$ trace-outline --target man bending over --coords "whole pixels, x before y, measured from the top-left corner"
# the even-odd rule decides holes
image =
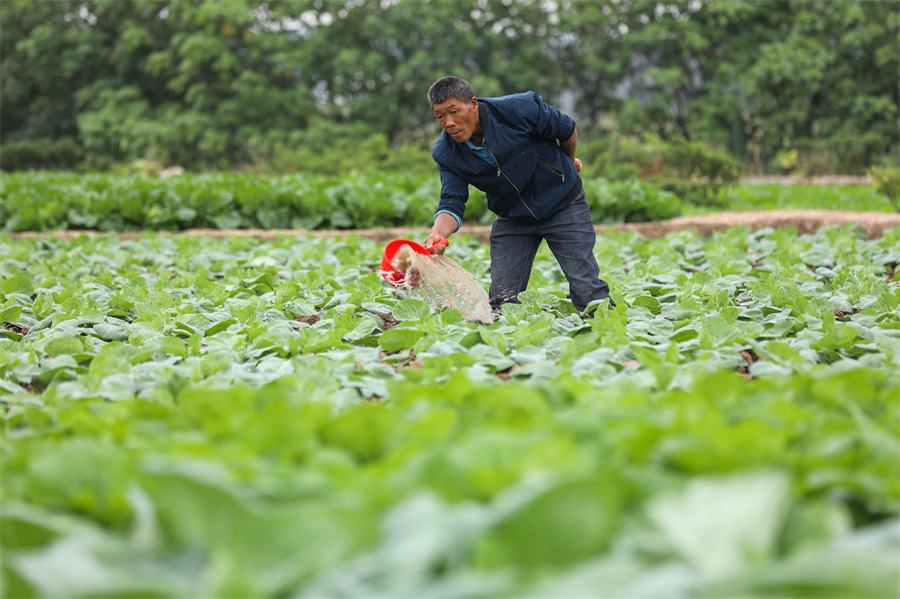
[[[488,208],[497,215],[490,234],[491,278],[489,298],[495,317],[504,303],[518,302],[517,295],[526,289],[535,256],[542,240],[546,240],[568,281],[572,304],[581,312],[593,301],[607,299],[614,308],[607,283],[599,277],[599,268],[593,253],[596,235],[579,172],[583,163],[576,157],[577,133],[573,119],[543,101],[537,93],[529,92],[494,98],[476,98],[470,84],[460,77],[446,76],[431,85],[427,97],[443,132],[431,151],[438,166],[442,184],[441,197],[433,228],[423,244],[428,250],[439,240],[452,234],[461,226],[470,184],[486,194]]]

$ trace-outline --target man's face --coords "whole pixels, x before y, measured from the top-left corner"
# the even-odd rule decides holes
[[[473,97],[469,102],[463,102],[457,99],[453,98],[441,104],[432,104],[433,112],[438,123],[456,142],[463,143],[471,138],[479,122],[477,99]]]

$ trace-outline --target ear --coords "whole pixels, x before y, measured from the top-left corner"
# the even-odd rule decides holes
[[[470,101],[470,106],[472,110],[477,112],[478,108],[478,103],[477,98],[473,96]]]

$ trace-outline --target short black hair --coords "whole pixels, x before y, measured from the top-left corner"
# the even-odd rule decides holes
[[[459,77],[453,76],[446,76],[437,80],[428,90],[427,97],[431,105],[435,105],[442,104],[452,99],[457,99],[463,102],[469,102],[475,95],[471,86],[467,81]]]

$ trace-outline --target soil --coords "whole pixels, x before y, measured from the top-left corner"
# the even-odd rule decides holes
[[[681,217],[666,221],[651,223],[639,223],[615,226],[620,230],[634,230],[649,238],[662,237],[673,231],[688,229],[702,236],[709,236],[716,231],[721,231],[736,226],[746,225],[755,230],[762,228],[794,228],[801,234],[811,234],[826,226],[855,224],[864,230],[870,238],[881,237],[886,230],[895,227],[900,227],[900,214],[805,210],[771,210],[766,211],[724,212],[699,216]]]
[[[311,326],[315,324],[321,320],[321,317],[318,315],[308,316],[298,315],[294,317],[294,321],[299,321]]]
[[[383,331],[387,331],[400,323],[394,318],[392,313],[389,314],[377,314],[383,322]]]
[[[614,229],[621,232],[634,231],[648,238],[660,238],[671,232],[682,230],[690,230],[702,236],[709,236],[713,233],[737,226],[746,225],[752,230],[769,227],[774,228],[794,228],[801,234],[814,233],[824,226],[856,224],[864,230],[870,238],[880,237],[888,229],[900,226],[900,214],[814,210],[770,210],[764,211],[724,212],[699,216],[681,217],[666,221],[646,223],[631,223],[596,227],[599,234]],[[394,227],[373,229],[314,231],[285,229],[265,230],[232,230],[190,229],[178,233],[160,232],[159,235],[198,235],[221,239],[234,236],[259,238],[265,240],[275,240],[280,237],[301,235],[319,238],[341,238],[353,234],[361,238],[382,242],[400,238],[423,239],[428,235],[429,228]],[[490,227],[465,224],[456,235],[469,235],[478,242],[489,242]],[[53,236],[63,240],[76,238],[81,235],[100,235],[98,231],[53,231]],[[13,239],[50,236],[51,233],[24,232],[10,234]],[[146,233],[116,233],[117,239],[133,239],[141,237]]]

